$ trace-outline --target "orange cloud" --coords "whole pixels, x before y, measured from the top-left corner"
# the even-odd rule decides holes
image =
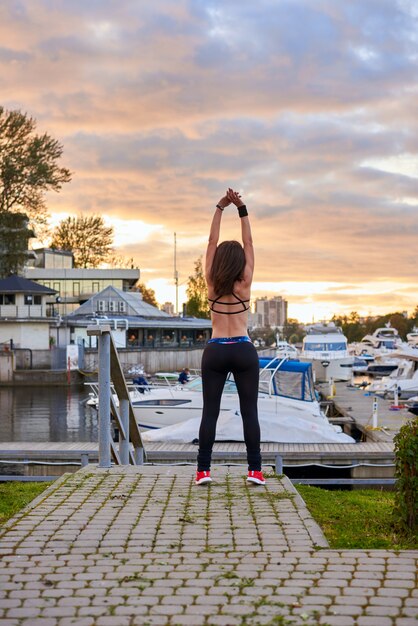
[[[363,285],[363,291],[309,292],[306,297],[318,306],[414,308],[417,298],[415,247],[418,233],[418,175],[402,164],[418,155],[416,103],[417,16],[407,3],[378,3],[362,0],[345,3],[276,2],[242,3],[220,0],[197,3],[190,0],[146,2],[59,3],[35,0],[0,5],[0,81],[3,107],[22,109],[37,119],[39,130],[49,132],[64,144],[63,163],[74,172],[73,181],[58,194],[48,194],[48,205],[53,214],[100,213],[130,233],[121,240],[120,252],[133,257],[146,276],[169,282],[172,278],[173,232],[178,234],[178,267],[183,282],[192,270],[194,261],[204,250],[213,207],[228,185],[240,189],[249,207],[257,250],[255,281],[274,284],[319,282]],[[224,214],[223,238],[239,238],[239,222],[233,210]],[[390,292],[368,289],[383,279],[394,285]],[[393,168],[394,158],[402,166]]]

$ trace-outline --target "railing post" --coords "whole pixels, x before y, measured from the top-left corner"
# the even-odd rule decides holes
[[[98,374],[99,394],[99,467],[106,468],[111,467],[111,451],[110,446],[111,442],[110,425],[110,410],[111,388],[110,365],[110,332],[104,332],[98,336],[98,350],[99,370]]]
[[[281,455],[276,455],[275,460],[275,470],[276,474],[281,475],[283,475],[283,459]]]
[[[119,453],[122,466],[123,465],[129,465],[129,452],[130,448],[129,425],[129,399],[119,399],[119,410],[121,422],[125,432],[126,438],[120,436],[119,449]]]
[[[134,456],[136,465],[142,465],[144,462],[144,448],[140,447],[136,447],[134,450]]]

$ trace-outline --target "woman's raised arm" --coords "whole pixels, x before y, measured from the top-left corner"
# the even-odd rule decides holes
[[[214,256],[216,251],[220,233],[220,227],[223,209],[230,204],[230,200],[228,200],[227,196],[223,196],[218,202],[211,224],[207,249],[206,252],[205,273],[206,281],[210,283],[210,274]]]
[[[254,270],[255,259],[254,252],[253,242],[250,223],[246,206],[240,195],[231,189],[228,189],[227,196],[228,200],[234,204],[237,208],[241,223],[241,233],[246,262],[243,279],[247,284],[251,284]]]

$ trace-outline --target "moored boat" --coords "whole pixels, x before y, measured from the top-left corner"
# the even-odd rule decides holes
[[[341,328],[331,322],[327,324],[315,324],[308,327],[307,333],[303,340],[302,350],[299,358],[301,361],[311,363],[316,381],[321,382],[350,380],[352,376],[352,369],[354,362],[354,357],[349,353],[347,339],[344,335]]]

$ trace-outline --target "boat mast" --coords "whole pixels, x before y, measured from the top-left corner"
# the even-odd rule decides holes
[[[175,311],[178,316],[179,311],[178,308],[178,274],[177,267],[176,250],[177,246],[176,241],[176,234],[174,231],[174,277],[176,292],[176,300]]]

